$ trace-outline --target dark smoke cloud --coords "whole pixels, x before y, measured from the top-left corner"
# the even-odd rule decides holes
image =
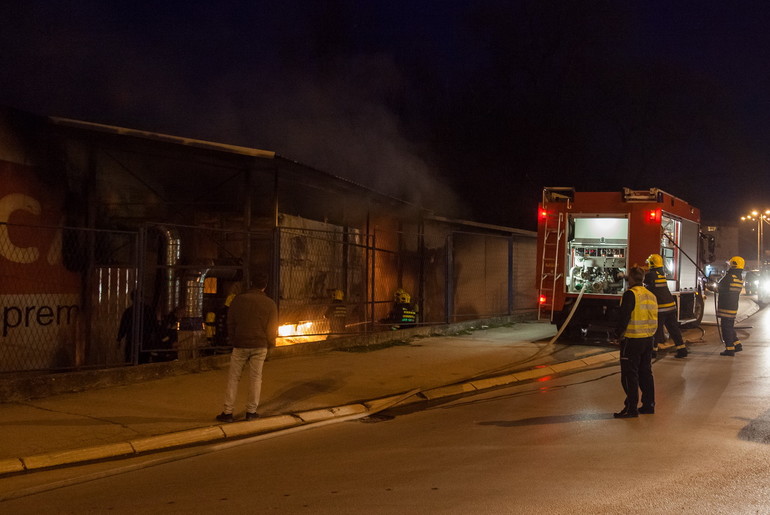
[[[34,112],[272,150],[285,157],[450,216],[463,212],[456,196],[426,160],[427,152],[407,138],[389,103],[410,87],[389,55],[361,55],[334,48],[321,56],[306,34],[319,31],[301,8],[302,2],[290,2],[285,9],[259,11],[271,2],[256,2],[253,7],[241,6],[245,19],[238,19],[238,9],[207,11],[194,3],[182,18],[171,12],[134,9],[122,4],[61,3],[53,7],[33,0],[12,15],[11,30],[0,37],[4,47],[13,49],[0,55],[0,66],[16,73],[0,87],[0,102]]]

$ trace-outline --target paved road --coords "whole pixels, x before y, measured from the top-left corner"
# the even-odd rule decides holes
[[[563,376],[549,378],[430,405],[392,410],[378,423],[351,422],[226,448],[198,448],[200,455],[147,467],[149,460],[181,458],[190,449],[124,462],[48,472],[50,481],[68,481],[80,474],[93,474],[93,480],[0,503],[0,511],[11,513],[55,512],[166,513],[259,512],[284,513],[604,513],[767,513],[770,505],[770,430],[770,315],[765,310],[742,324],[745,351],[732,358],[720,356],[715,327],[708,328],[703,342],[690,344],[691,357],[680,361],[667,355],[654,363],[658,400],[657,414],[629,420],[613,420],[611,412],[621,407],[623,397],[616,363]],[[122,467],[124,473],[109,476],[109,468]]]

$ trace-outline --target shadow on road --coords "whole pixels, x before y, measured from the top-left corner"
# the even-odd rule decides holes
[[[513,427],[556,424],[569,423],[587,420],[594,420],[613,419],[613,413],[579,413],[570,415],[560,415],[526,418],[528,419],[479,422],[479,425],[492,425],[502,427]]]

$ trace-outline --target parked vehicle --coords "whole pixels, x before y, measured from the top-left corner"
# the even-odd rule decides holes
[[[759,286],[760,278],[760,270],[750,270],[745,272],[744,281],[745,294],[749,295],[753,295],[757,294]]]
[[[761,304],[766,304],[770,303],[770,267],[764,266],[759,270],[748,271],[744,280],[745,292],[748,295],[756,295],[756,300]]]

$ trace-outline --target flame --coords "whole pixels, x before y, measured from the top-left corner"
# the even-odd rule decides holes
[[[286,337],[291,335],[294,334],[296,325],[292,324],[287,324],[280,326],[278,329],[278,333],[279,337]]]
[[[326,340],[328,334],[313,334],[318,332],[315,328],[315,324],[311,321],[301,321],[294,324],[284,324],[278,328],[278,333],[279,337],[276,343],[277,346],[284,346],[299,343],[303,343]]]

